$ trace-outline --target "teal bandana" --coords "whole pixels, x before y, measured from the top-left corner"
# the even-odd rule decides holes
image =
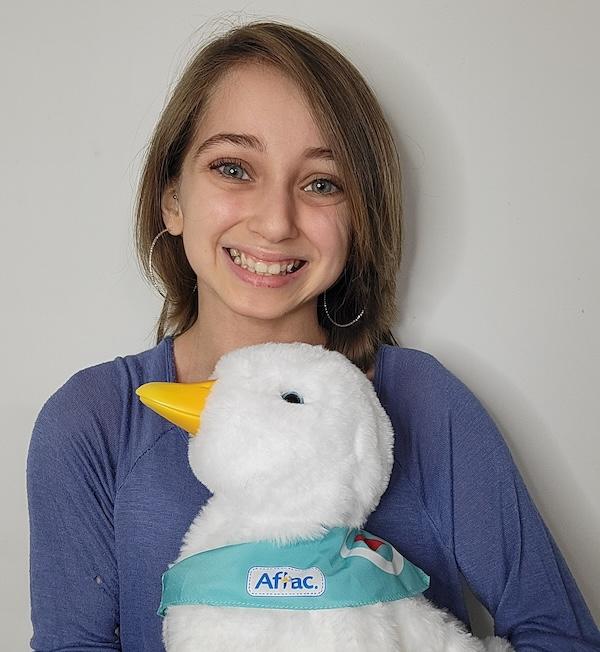
[[[422,593],[429,585],[429,577],[421,570],[402,557],[388,542],[364,530],[340,527],[331,529],[324,537],[281,546],[265,541],[229,545],[194,554],[172,565],[162,576],[162,598],[157,614],[163,617],[170,605],[198,605],[290,609],[323,609],[360,606],[380,602],[394,601]]]

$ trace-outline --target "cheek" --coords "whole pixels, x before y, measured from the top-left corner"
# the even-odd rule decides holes
[[[333,220],[331,220],[327,235],[327,246],[340,268],[343,268],[347,259],[350,239],[349,234],[349,221],[346,215],[338,213]]]
[[[246,208],[243,198],[241,194],[224,191],[214,190],[211,193],[200,199],[201,207],[201,213],[215,229],[220,229],[227,228],[240,220],[240,216],[243,215]]]
[[[208,232],[217,233],[230,226],[238,220],[244,209],[242,198],[234,193],[219,190],[208,186],[205,190],[198,189],[187,209],[185,217],[190,226]]]
[[[349,253],[350,231],[348,221],[346,218],[341,224],[339,230],[339,238],[341,254],[345,265]]]
[[[209,256],[216,251],[221,236],[237,223],[242,209],[239,199],[224,194],[214,193],[207,193],[202,197],[197,197],[187,206],[184,221],[184,247],[189,260],[197,259],[199,255]]]

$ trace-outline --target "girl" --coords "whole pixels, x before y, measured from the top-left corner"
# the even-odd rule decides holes
[[[495,424],[470,390],[430,354],[398,346],[391,331],[396,314],[395,287],[401,251],[401,190],[398,154],[380,106],[358,71],[338,51],[308,32],[277,22],[254,22],[234,29],[204,46],[186,68],[159,121],[148,150],[138,195],[136,241],[144,270],[165,298],[154,348],[78,371],[45,403],[36,421],[28,456],[33,649],[161,651],[161,620],[157,615],[162,573],[177,556],[182,537],[209,491],[193,477],[187,461],[187,434],[142,406],[133,391],[149,381],[195,382],[208,378],[221,354],[242,346],[269,341],[318,343],[343,353],[371,379],[396,433],[394,472],[387,492],[365,527],[388,541],[432,578],[426,597],[469,623],[461,586],[462,577],[492,614],[497,634],[510,640],[517,650],[600,650],[600,636],[574,580],[529,495]]]

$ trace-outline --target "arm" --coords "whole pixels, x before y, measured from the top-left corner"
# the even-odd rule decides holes
[[[453,375],[448,379],[448,396],[452,438],[452,491],[455,553],[458,565],[470,587],[494,618],[496,634],[509,639],[518,652],[540,651],[549,652],[591,652],[600,650],[600,634],[581,594],[561,554],[530,496],[496,425],[476,397]]]
[[[45,403],[36,420],[29,447],[27,462],[27,486],[30,532],[30,587],[33,634],[30,646],[36,650],[80,652],[121,649],[116,629],[119,621],[117,572],[114,551],[114,536],[112,524],[113,479],[112,462],[103,438],[99,421],[90,403],[94,395],[85,386],[86,373],[78,372]]]

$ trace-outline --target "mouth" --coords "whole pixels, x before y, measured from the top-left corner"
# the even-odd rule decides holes
[[[251,273],[261,276],[285,276],[293,274],[305,265],[307,261],[300,259],[288,259],[277,262],[263,261],[255,258],[236,248],[224,248],[224,250],[235,264]]]

